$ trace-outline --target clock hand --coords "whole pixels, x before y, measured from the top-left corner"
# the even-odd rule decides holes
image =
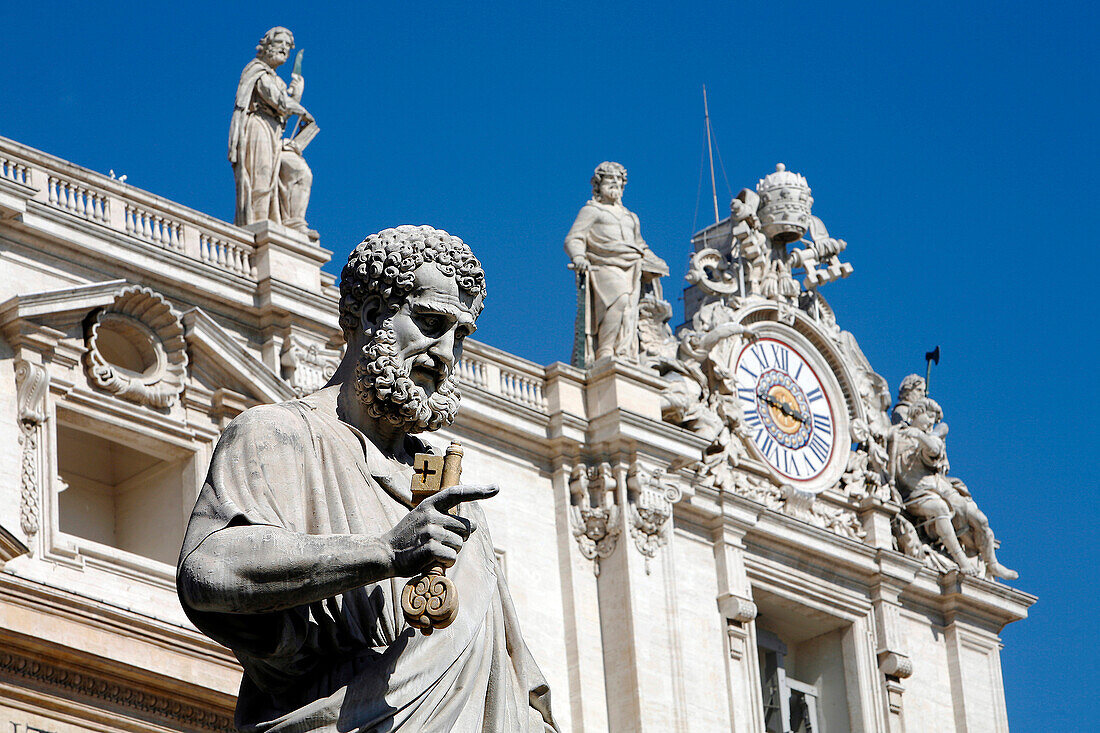
[[[800,413],[795,411],[785,403],[776,400],[766,393],[758,393],[758,397],[767,404],[778,410],[783,414],[805,424],[807,419]]]

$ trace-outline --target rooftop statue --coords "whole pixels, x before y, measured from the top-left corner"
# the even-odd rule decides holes
[[[266,32],[256,49],[258,55],[244,67],[237,90],[230,129],[228,157],[233,167],[236,183],[236,224],[243,225],[269,220],[317,237],[307,227],[305,218],[312,182],[312,174],[302,155],[305,147],[319,131],[314,119],[301,103],[305,83],[301,73],[301,50],[297,57],[289,86],[276,74],[276,69],[286,62],[294,44],[293,34],[287,28],[275,27]],[[288,118],[296,115],[300,118],[295,133],[289,138],[283,137]]]
[[[947,475],[949,469],[944,438],[947,433],[947,423],[937,422],[942,413],[938,405],[929,398],[915,395],[924,390],[924,379],[910,376],[907,380],[910,390],[907,405],[899,395],[899,403],[906,404],[905,419],[896,426],[892,438],[892,473],[904,504],[905,511],[915,519],[931,539],[942,544],[963,574],[979,576],[980,572],[964,548],[964,543],[982,558],[988,575],[1009,580],[1016,579],[1018,574],[999,563],[995,553],[995,539],[986,517],[980,510],[963,482]]]
[[[495,496],[497,487],[460,483],[416,502],[414,464],[432,450],[415,435],[450,425],[460,404],[452,374],[466,337],[474,331],[486,295],[482,266],[462,239],[428,227],[401,226],[367,237],[350,255],[341,280],[340,321],[347,343],[346,355],[324,389],[298,400],[248,409],[228,425],[216,448],[185,537],[178,570],[178,590],[186,612],[199,629],[233,650],[245,670],[237,706],[237,724],[243,731],[554,731],[548,689],[520,634],[516,615],[478,500]],[[456,615],[430,633],[402,612],[402,585],[435,564],[442,565],[462,601]]]
[[[589,366],[596,361],[611,357],[639,361],[639,307],[644,290],[650,290],[655,303],[662,303],[659,278],[669,273],[667,264],[652,252],[641,236],[639,218],[621,203],[627,179],[626,169],[618,163],[605,161],[596,168],[591,180],[593,196],[581,209],[565,240],[565,249],[578,276],[579,310],[578,337],[574,359],[578,366]]]

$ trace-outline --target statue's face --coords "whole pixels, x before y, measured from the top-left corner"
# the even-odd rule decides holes
[[[455,278],[443,275],[434,264],[426,263],[414,272],[413,289],[395,313],[376,316],[381,321],[372,325],[371,339],[364,347],[356,368],[356,392],[371,416],[385,419],[407,432],[435,430],[451,423],[458,412],[459,396],[451,373],[461,355],[464,339],[475,330],[476,314],[480,312],[481,295],[473,296],[461,290]]]
[[[602,200],[609,203],[616,203],[620,201],[622,197],[625,184],[621,176],[614,174],[602,176],[599,183],[599,195]]]
[[[398,355],[413,382],[430,396],[448,378],[461,355],[464,341],[476,328],[475,298],[460,289],[456,280],[441,273],[434,264],[426,263],[414,272],[414,290],[397,312],[389,319],[397,340]]]
[[[293,45],[290,39],[287,35],[281,33],[265,46],[263,53],[263,60],[274,68],[279,66],[286,62]]]
[[[926,396],[926,387],[924,381],[920,380],[913,383],[913,384],[905,393],[902,400],[906,402],[915,402],[922,399]]]

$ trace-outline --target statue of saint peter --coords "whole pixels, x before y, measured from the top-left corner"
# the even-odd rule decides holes
[[[431,451],[416,435],[451,424],[460,403],[452,373],[482,309],[486,289],[481,265],[464,241],[430,227],[400,226],[368,237],[351,253],[341,280],[340,322],[348,343],[344,359],[326,387],[302,399],[248,409],[228,425],[217,446],[185,536],[178,569],[178,591],[186,612],[199,629],[233,650],[245,670],[235,715],[239,729],[247,732],[368,731],[554,731],[547,686],[521,637],[514,608],[478,500],[495,496],[497,487],[460,483],[412,506],[411,486],[413,454]],[[462,602],[452,625],[426,636],[406,623],[401,604],[402,586],[433,562],[443,562]]]

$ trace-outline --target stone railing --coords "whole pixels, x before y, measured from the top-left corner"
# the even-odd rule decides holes
[[[543,388],[545,381],[544,368],[536,364],[478,342],[467,341],[463,356],[456,367],[455,373],[460,384],[472,386],[528,408],[546,413],[547,403]]]
[[[249,232],[215,218],[172,202],[112,178],[80,167],[7,139],[0,137],[0,178],[35,190],[30,199],[67,214],[102,226],[153,247],[171,251],[181,256],[200,261],[215,269],[251,280],[255,279],[254,236]]]

